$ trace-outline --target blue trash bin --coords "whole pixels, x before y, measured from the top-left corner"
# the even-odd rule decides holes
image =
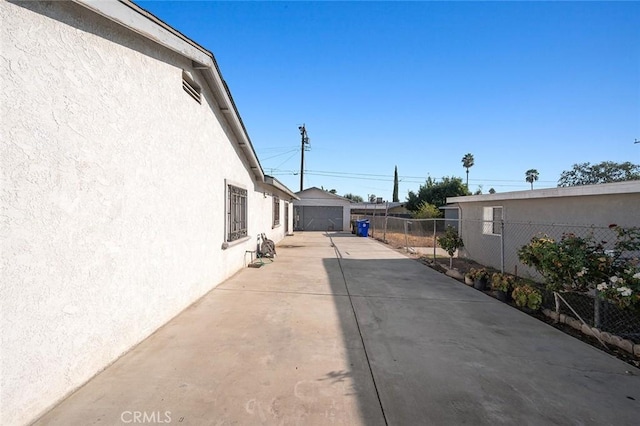
[[[361,235],[362,225],[363,220],[355,220],[354,223],[355,228],[355,232],[356,236],[360,236]]]
[[[368,237],[369,224],[369,220],[359,220],[358,223],[358,231],[357,235],[363,237]]]

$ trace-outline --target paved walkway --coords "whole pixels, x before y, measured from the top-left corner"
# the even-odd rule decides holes
[[[37,424],[81,425],[90,424],[165,423],[191,425],[217,424],[388,425],[513,425],[636,425],[640,416],[640,371],[545,324],[406,257],[373,240],[340,233],[299,233],[282,241],[275,261],[257,269],[247,268],[226,281],[113,364],[45,416]]]

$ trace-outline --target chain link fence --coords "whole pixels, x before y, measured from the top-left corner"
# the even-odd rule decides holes
[[[634,312],[621,308],[617,305],[604,300],[596,294],[596,289],[588,293],[565,292],[561,293],[562,301],[558,302],[553,292],[545,289],[542,276],[535,270],[521,263],[518,257],[518,250],[537,236],[546,236],[558,241],[567,233],[583,238],[591,238],[602,245],[605,250],[613,250],[616,239],[616,231],[607,227],[541,223],[480,220],[434,219],[409,219],[379,215],[355,216],[351,220],[366,219],[370,222],[369,235],[395,247],[404,249],[411,253],[435,259],[439,257],[449,257],[438,245],[438,237],[443,235],[448,225],[457,229],[464,242],[464,247],[458,251],[457,257],[465,258],[490,269],[530,280],[537,284],[543,294],[543,308],[551,310],[583,321],[591,327],[640,343],[640,316]],[[628,257],[638,257],[639,253],[626,253]]]
[[[369,235],[387,243],[396,248],[401,248],[411,253],[429,256],[434,258],[438,256],[449,256],[438,246],[438,237],[443,236],[448,224],[457,228],[458,224],[458,220],[444,219],[411,219],[388,216],[378,216],[352,215],[352,221],[365,219],[369,221]]]

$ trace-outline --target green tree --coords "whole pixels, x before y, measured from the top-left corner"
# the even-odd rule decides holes
[[[348,199],[352,201],[353,202],[359,203],[364,201],[362,197],[357,195],[354,195],[350,193],[346,194],[343,197]]]
[[[452,261],[454,255],[457,249],[465,247],[462,238],[458,235],[458,231],[454,228],[452,226],[448,225],[445,232],[445,235],[437,238],[437,241],[441,248],[443,248],[449,254],[450,258],[449,268],[452,269],[453,268]]]
[[[377,198],[375,194],[369,194],[369,202],[371,203],[375,203]]]
[[[531,188],[533,191],[533,182],[538,180],[539,174],[539,172],[535,169],[530,169],[525,172],[526,177],[526,181],[530,183],[531,184]]]
[[[413,212],[412,217],[416,219],[421,219],[438,218],[442,216],[441,211],[434,205],[426,202],[422,202],[419,207],[417,211]]]
[[[394,183],[392,199],[393,202],[397,202],[399,201],[398,192],[398,184],[399,186],[398,175],[397,166],[395,166],[394,175]]]
[[[488,193],[491,194],[495,194],[496,192],[496,191],[493,187],[489,189]]]
[[[473,166],[474,164],[474,158],[472,154],[468,153],[464,155],[462,159],[463,167],[466,168],[466,185],[468,189],[468,182],[469,168]]]
[[[640,180],[640,165],[634,164],[630,162],[618,163],[610,161],[604,161],[598,164],[582,163],[574,164],[571,170],[563,171],[558,182],[559,187],[587,185],[617,182],[635,180]]]
[[[451,197],[469,195],[468,189],[463,183],[461,178],[455,177],[443,177],[441,181],[437,182],[430,177],[426,181],[424,185],[421,185],[417,193],[409,191],[405,207],[412,212],[419,210],[420,206],[423,202],[434,205],[438,207],[445,205],[447,197]]]

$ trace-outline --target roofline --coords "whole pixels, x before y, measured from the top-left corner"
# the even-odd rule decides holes
[[[130,0],[115,0],[111,1],[97,0],[71,0],[74,2],[154,42],[191,60],[194,68],[201,71],[217,103],[218,108],[222,111],[236,138],[236,142],[247,157],[252,172],[259,181],[264,181],[264,173],[240,115],[226,83],[223,78],[220,70],[213,54],[205,48],[198,44]]]
[[[403,207],[407,202],[390,202],[376,203],[362,202],[352,203],[352,209],[381,209]]]
[[[267,175],[265,175],[265,183],[285,193],[293,199],[295,200],[299,200],[300,198],[287,187],[275,178],[271,176]]]
[[[296,194],[300,194],[303,192],[314,189],[323,192],[325,192],[330,195],[336,198],[337,198],[353,203],[353,201],[347,198],[331,193],[330,192],[314,186],[314,187],[307,188],[301,191],[296,192]]]
[[[502,193],[452,197],[447,198],[447,203],[462,203],[491,201],[514,200],[532,199],[564,197],[606,195],[636,193],[640,193],[640,179],[634,181],[630,181],[591,185],[587,185],[567,187],[561,187],[531,190],[517,191]]]

